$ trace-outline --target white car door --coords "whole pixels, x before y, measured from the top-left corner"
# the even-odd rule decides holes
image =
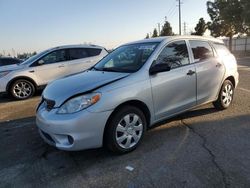
[[[54,80],[63,77],[65,74],[65,63],[67,59],[66,54],[66,50],[62,49],[60,50],[56,50],[52,52],[51,52],[38,60],[32,64],[30,69],[29,72],[29,73],[34,74],[34,75],[37,79],[37,84],[40,85],[45,85]]]

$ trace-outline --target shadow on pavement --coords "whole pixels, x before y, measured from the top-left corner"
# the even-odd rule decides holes
[[[19,101],[13,98],[7,94],[6,93],[2,93],[1,95],[0,93],[0,104],[3,103],[4,103],[14,102]],[[36,92],[34,96],[29,99],[26,100],[29,100],[35,97],[40,96],[41,96],[42,92],[42,90],[40,90]]]
[[[249,115],[239,115],[241,116],[227,117],[222,120],[202,120],[190,125],[196,131],[194,132],[178,120],[171,120],[168,125],[164,125],[158,128],[150,130],[145,136],[140,146],[134,152],[120,156],[110,153],[103,149],[95,149],[83,151],[70,152],[60,151],[44,143],[38,134],[34,117],[3,123],[0,124],[0,135],[1,139],[0,146],[1,153],[0,158],[1,163],[0,166],[0,187],[17,186],[25,187],[29,185],[30,187],[41,186],[67,187],[73,184],[78,186],[83,185],[94,187],[115,185],[127,187],[133,185],[133,187],[159,185],[170,187],[174,185],[178,187],[185,181],[188,186],[203,187],[222,187],[224,183],[220,169],[215,165],[213,160],[215,160],[224,173],[226,181],[232,185],[250,185],[249,178],[250,169],[243,168],[250,165],[248,160],[244,160],[250,156],[248,137],[250,136],[249,125],[250,119]],[[202,115],[209,115],[214,112],[209,108],[186,113],[184,118],[190,118]],[[128,172],[125,168],[128,164],[136,169],[132,172]],[[210,154],[204,145],[212,152]],[[234,175],[239,173],[239,177]]]

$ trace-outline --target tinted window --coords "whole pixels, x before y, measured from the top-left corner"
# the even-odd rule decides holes
[[[15,64],[17,64],[22,61],[19,61],[21,60],[9,58],[5,58],[0,60],[0,64],[1,66]]]
[[[226,46],[224,44],[220,43],[213,43],[213,45],[219,57],[220,56],[229,55],[230,53],[230,52]]]
[[[82,48],[76,48],[74,49],[69,49],[69,56],[70,60],[72,60],[84,58],[88,57],[88,53],[87,53],[86,49]]]
[[[208,42],[203,41],[199,41],[191,40],[190,42],[190,46],[191,46],[195,62],[198,62],[199,61],[208,59],[214,56],[213,53],[213,51],[211,47],[208,43]]]
[[[167,63],[172,68],[174,68],[189,64],[189,59],[187,47],[185,41],[177,41],[179,42],[174,42],[167,45],[163,50],[158,57],[156,61],[156,63]]]
[[[43,60],[44,62],[44,64],[50,64],[58,62],[66,61],[67,60],[66,55],[66,54],[65,50],[59,50],[52,52],[45,56],[40,60]]]
[[[89,48],[85,49],[87,50],[89,57],[96,56],[100,54],[102,50],[103,49],[93,48]]]

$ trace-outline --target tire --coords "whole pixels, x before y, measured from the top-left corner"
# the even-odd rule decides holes
[[[113,152],[118,154],[122,154],[130,152],[134,150],[140,143],[142,139],[147,126],[147,122],[145,116],[141,110],[133,106],[125,106],[121,108],[112,116],[106,127],[104,137],[104,144],[107,148],[109,150]]]
[[[27,80],[23,79],[20,79],[15,81],[11,84],[10,89],[9,91],[12,97],[18,100],[24,100],[29,98],[33,96],[35,92],[35,87],[33,83]]]
[[[223,110],[228,108],[232,103],[234,94],[234,87],[231,81],[227,80],[225,80],[221,88],[218,98],[215,102],[213,102],[214,107],[219,110]]]

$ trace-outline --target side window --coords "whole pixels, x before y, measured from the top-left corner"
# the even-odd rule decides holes
[[[87,53],[86,49],[82,48],[77,48],[73,49],[69,49],[69,56],[70,60],[74,60],[88,57],[88,53]]]
[[[213,45],[219,57],[220,56],[225,56],[230,54],[230,52],[227,47],[223,44],[221,43],[213,43]]]
[[[173,42],[167,45],[162,51],[158,57],[156,61],[156,63],[165,63],[170,64],[168,65],[172,68],[182,67],[181,66],[189,64],[189,57],[186,42],[184,41],[176,41],[178,42]]]
[[[190,45],[190,46],[192,50],[194,58],[194,61],[197,62],[209,59],[209,58],[214,57],[213,51],[211,47],[208,42],[204,41],[191,40],[189,41]]]
[[[67,60],[66,55],[66,54],[65,50],[58,50],[53,52],[52,52],[42,58],[41,60],[43,60],[44,64],[51,64],[59,62],[65,61]]]
[[[102,49],[96,48],[86,48],[86,50],[89,56],[90,57],[99,55],[101,53]]]

